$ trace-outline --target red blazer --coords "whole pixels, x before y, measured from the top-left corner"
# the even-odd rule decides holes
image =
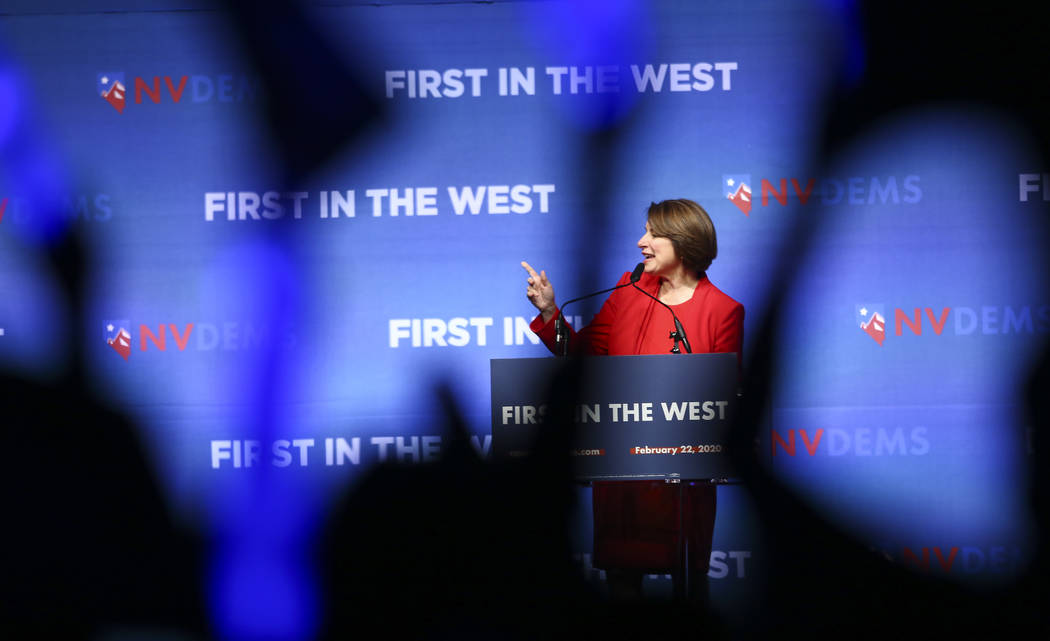
[[[666,308],[631,287],[624,287],[613,292],[590,324],[577,333],[570,328],[570,352],[600,355],[628,355],[669,353],[673,343],[668,334],[674,329],[673,318]],[[694,353],[715,353],[736,352],[740,358],[742,347],[744,307],[713,285],[705,275],[700,279],[691,299],[673,307],[682,324]],[[554,317],[546,324],[539,314],[529,326],[553,352],[554,346]],[[649,274],[643,274],[637,285],[654,296],[658,296],[659,278]],[[630,274],[625,272],[618,284],[629,282]]]

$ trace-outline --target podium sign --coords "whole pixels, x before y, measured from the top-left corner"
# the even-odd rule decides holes
[[[571,446],[577,480],[680,479],[708,479],[732,477],[727,454],[727,432],[737,405],[738,364],[736,354],[649,355],[591,357],[584,364],[585,375],[573,413],[575,432]],[[526,456],[530,450],[537,431],[547,419],[546,394],[564,360],[553,358],[491,360],[492,396],[492,446],[495,457]]]

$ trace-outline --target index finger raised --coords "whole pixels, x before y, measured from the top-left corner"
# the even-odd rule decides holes
[[[530,277],[534,278],[538,280],[539,276],[533,268],[525,261],[521,261],[521,266],[529,273]]]

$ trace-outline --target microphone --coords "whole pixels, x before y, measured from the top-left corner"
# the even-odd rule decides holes
[[[683,344],[687,353],[692,353],[691,347],[685,334],[684,328],[671,307],[632,282],[634,288],[651,298],[668,309],[674,319],[675,330],[671,332],[669,337],[674,339],[674,345],[670,353],[681,353],[679,346],[679,341]],[[638,267],[644,267],[641,263]]]
[[[629,283],[633,285],[639,281],[644,270],[644,262],[639,262],[636,266],[632,272]]]
[[[644,263],[638,263],[632,272],[630,277],[629,282],[583,296],[571,299],[561,306],[555,319],[555,341],[556,353],[560,356],[566,356],[568,349],[568,332],[565,325],[563,310],[569,304],[605,293],[637,283],[641,276],[644,270]]]

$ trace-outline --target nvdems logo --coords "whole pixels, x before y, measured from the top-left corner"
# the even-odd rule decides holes
[[[742,211],[745,215],[749,215],[751,209],[752,203],[751,199],[752,191],[750,186],[751,182],[751,178],[749,174],[732,174],[730,175],[723,175],[723,190],[727,198]]]
[[[941,307],[893,308],[891,326],[893,335],[897,337],[918,336],[951,336],[1026,335],[1050,333],[1050,304],[1010,306],[996,305]],[[887,336],[887,318],[882,304],[855,304],[855,323],[878,344],[882,346]]]
[[[931,447],[928,430],[924,425],[907,428],[902,427],[890,428],[879,427],[813,428],[770,429],[770,440],[771,456],[808,457],[825,456],[834,458],[843,456],[870,457],[896,456],[905,457],[924,456],[930,453]]]
[[[16,225],[28,224],[39,217],[39,208],[44,207],[51,208],[51,212],[60,216],[71,222],[104,222],[110,220],[114,214],[111,196],[108,193],[77,193],[61,196],[50,194],[45,198],[27,198],[23,196],[0,196],[0,222],[7,220],[9,224]]]
[[[141,104],[147,100],[155,104],[168,103],[180,104],[183,100],[194,103],[217,102],[255,102],[259,92],[259,81],[243,74],[194,75],[134,77],[131,82],[130,95],[124,72],[108,71],[97,73],[96,93],[120,113],[124,112],[130,98],[135,104]]]
[[[144,352],[222,352],[257,349],[273,345],[294,346],[298,340],[291,328],[279,329],[264,325],[238,321],[171,323],[159,323],[155,326],[142,323],[135,325],[128,319],[103,321],[106,343],[126,361],[133,350]]]
[[[753,198],[751,174],[723,174],[721,187],[723,195],[748,216],[753,207],[791,206],[819,204],[827,206],[858,206],[915,204],[921,202],[923,195],[920,176],[916,175],[893,176],[853,176],[821,179],[813,178],[782,177],[760,178],[758,182],[757,203]]]

